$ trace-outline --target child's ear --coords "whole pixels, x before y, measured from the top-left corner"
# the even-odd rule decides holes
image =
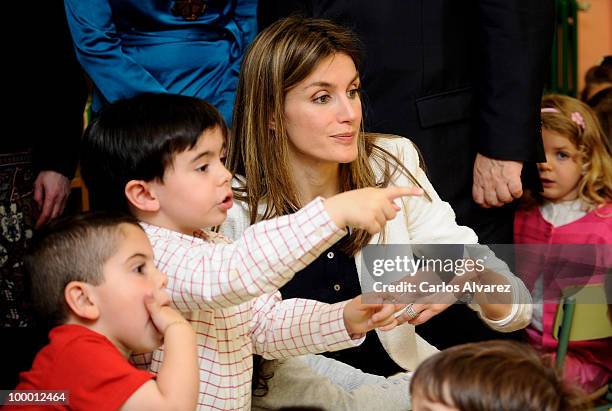
[[[100,312],[94,298],[92,298],[91,291],[88,284],[78,281],[72,281],[65,287],[64,294],[65,300],[73,313],[79,317],[89,320],[96,320],[100,317]]]
[[[150,183],[142,180],[130,180],[126,185],[124,191],[129,203],[138,210],[154,212],[159,210],[160,205],[152,186]]]

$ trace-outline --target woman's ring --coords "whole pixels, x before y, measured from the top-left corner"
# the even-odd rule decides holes
[[[412,302],[405,307],[404,311],[408,316],[410,320],[414,319],[415,318],[420,314],[416,312],[415,313]]]

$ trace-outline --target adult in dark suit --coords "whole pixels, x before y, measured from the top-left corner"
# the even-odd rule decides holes
[[[364,45],[366,57],[361,76],[364,90],[365,130],[400,135],[410,138],[421,150],[430,179],[440,196],[452,205],[459,223],[475,229],[481,243],[511,243],[514,206],[511,202],[522,195],[521,173],[536,175],[534,162],[543,161],[539,120],[540,101],[549,59],[554,25],[554,0],[473,0],[469,1],[439,0],[259,0],[259,24],[261,30],[277,19],[296,13],[311,17],[328,18],[348,26],[359,35]],[[460,306],[455,306],[420,327],[419,333],[440,348],[464,341],[498,337],[486,331],[472,313]],[[449,331],[448,327],[461,327],[460,333]]]

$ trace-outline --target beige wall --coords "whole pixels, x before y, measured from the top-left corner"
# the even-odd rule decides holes
[[[589,11],[578,11],[578,91],[580,92],[584,85],[584,76],[586,72],[590,67],[599,63],[604,55],[612,55],[612,0],[579,0],[579,2],[591,4]]]

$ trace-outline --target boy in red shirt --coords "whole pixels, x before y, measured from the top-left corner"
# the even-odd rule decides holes
[[[33,298],[41,313],[57,326],[49,333],[50,343],[39,352],[30,371],[22,373],[16,391],[8,397],[15,409],[36,409],[44,400],[50,409],[117,410],[145,409],[149,410],[194,409],[199,385],[194,330],[180,314],[169,307],[169,298],[164,289],[168,278],[154,266],[152,248],[144,231],[132,217],[91,214],[73,217],[50,226],[33,247],[26,261],[32,280]],[[165,348],[163,365],[156,376],[136,368],[127,361],[132,353],[149,352],[162,345],[162,340]],[[66,401],[55,402],[35,392],[36,396],[19,395],[19,390],[67,390]],[[29,406],[24,404],[26,399],[36,399]]]

